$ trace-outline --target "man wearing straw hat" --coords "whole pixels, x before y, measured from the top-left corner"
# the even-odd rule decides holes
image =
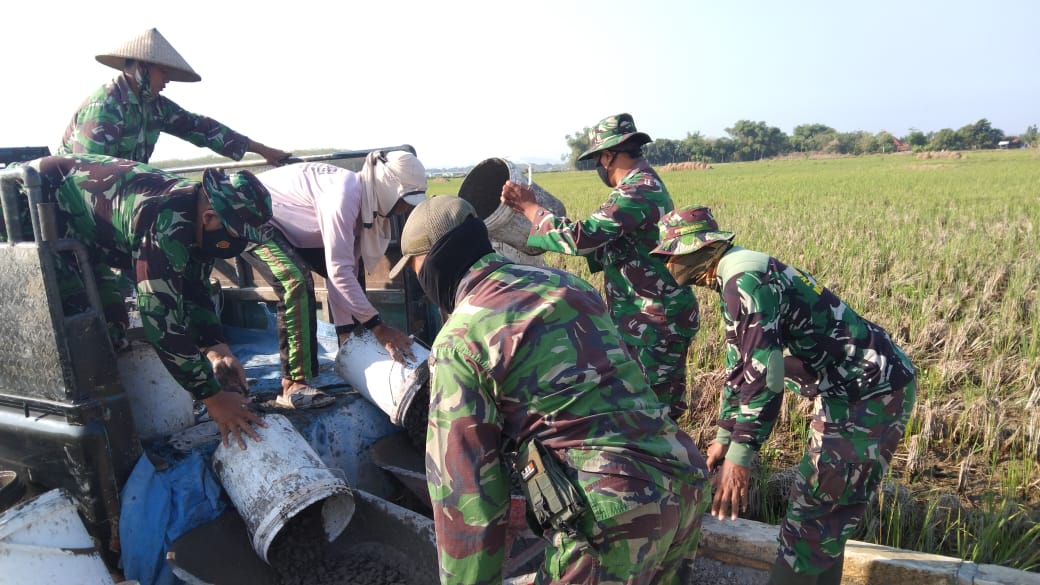
[[[196,82],[202,79],[163,36],[154,27],[106,53],[96,56],[96,61],[120,71],[119,75],[89,96],[73,116],[56,154],[84,153],[101,154],[148,163],[161,131],[239,161],[247,151],[259,154],[271,165],[277,165],[291,154],[254,141],[210,118],[186,111],[172,101],[159,94],[170,81]]]
[[[746,509],[751,457],[767,439],[780,412],[785,388],[816,402],[808,444],[789,496],[787,512],[780,531],[778,555],[768,583],[775,585],[837,585],[842,581],[844,544],[862,519],[869,500],[879,486],[911,414],[916,394],[915,370],[909,359],[882,328],[861,317],[810,275],[765,254],[733,246],[734,233],[720,230],[709,208],[693,206],[670,212],[660,222],[660,245],[653,252],[667,262],[668,269],[680,285],[697,285],[719,291],[726,332],[726,381],[723,388],[717,435],[708,452],[708,468],[719,471],[712,511],[720,520]]]
[[[370,331],[396,361],[413,358],[411,337],[381,320],[378,310],[368,301],[359,273],[359,261],[371,273],[385,253],[390,241],[390,216],[406,213],[426,197],[426,170],[413,153],[403,151],[369,152],[360,174],[326,163],[297,163],[273,169],[256,176],[272,194],[273,217],[261,243],[243,257],[271,284],[278,296],[277,314],[283,390],[275,402],[284,407],[300,409],[326,407],[335,399],[306,383],[318,373],[317,328],[312,270],[326,279],[328,301],[340,343],[359,325]]]
[[[649,253],[657,244],[657,221],[673,208],[673,202],[661,179],[642,155],[642,146],[652,141],[647,134],[637,131],[631,115],[624,113],[602,119],[591,133],[591,145],[578,159],[595,158],[597,171],[602,181],[612,190],[606,201],[586,220],[576,221],[558,216],[538,204],[531,187],[509,181],[502,188],[502,201],[525,215],[533,223],[527,245],[560,253],[585,256],[592,272],[604,271],[605,295],[611,314],[618,326],[623,339],[643,368],[655,392],[672,410],[671,416],[676,420],[687,410],[686,385],[686,359],[689,346],[699,327],[699,313],[696,298],[688,288],[676,285],[661,261]]]
[[[208,280],[215,258],[233,258],[257,238],[255,229],[271,218],[270,195],[249,171],[227,173],[214,169],[207,170],[200,181],[190,180],[142,163],[100,155],[83,154],[46,157],[25,163],[38,171],[44,196],[56,203],[55,220],[58,237],[76,239],[86,247],[106,319],[115,344],[123,342],[129,320],[122,292],[112,267],[136,280],[137,304],[145,335],[174,379],[204,405],[219,428],[225,445],[232,434],[245,449],[242,431],[259,440],[251,424],[264,424],[246,408],[246,378],[241,362],[230,352],[213,305]],[[58,255],[58,276],[65,313],[79,312],[89,306],[79,272]]]
[[[426,473],[433,510],[442,584],[501,585],[510,493],[511,460],[528,502],[528,524],[546,540],[546,556],[535,582],[542,584],[678,585],[685,564],[697,550],[702,516],[711,497],[704,460],[691,438],[679,429],[620,339],[601,297],[591,285],[566,271],[516,264],[493,251],[486,228],[468,202],[456,196],[437,196],[420,203],[411,213],[401,234],[402,257],[391,278],[410,265],[427,295],[448,317],[432,346],[429,418],[426,453]]]

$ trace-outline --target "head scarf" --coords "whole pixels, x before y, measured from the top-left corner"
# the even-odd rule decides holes
[[[362,229],[360,236],[360,251],[367,272],[371,273],[385,253],[391,237],[389,214],[398,201],[406,195],[423,192],[427,190],[427,181],[424,167],[413,154],[403,151],[376,151],[369,153],[359,176],[362,187],[361,213]]]
[[[140,100],[145,103],[150,103],[154,101],[156,97],[151,87],[150,70],[150,64],[143,62],[135,61],[127,64],[124,69],[124,73],[136,83],[138,90],[138,95]]]

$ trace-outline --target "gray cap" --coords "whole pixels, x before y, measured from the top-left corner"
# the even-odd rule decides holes
[[[468,216],[477,217],[475,210],[466,200],[456,196],[441,195],[433,197],[419,203],[411,212],[403,228],[401,236],[401,247],[402,257],[389,273],[389,279],[396,278],[404,269],[412,257],[427,253],[440,238],[463,223]]]

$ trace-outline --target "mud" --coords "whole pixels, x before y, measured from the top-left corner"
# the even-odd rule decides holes
[[[402,553],[377,543],[365,543],[353,544],[344,550],[340,547],[332,547],[326,540],[322,524],[320,502],[301,512],[284,527],[269,550],[268,555],[272,567],[278,574],[278,585],[415,585],[407,571],[410,562]]]
[[[406,411],[403,423],[410,441],[420,452],[425,452],[425,447],[427,432],[430,400],[429,381],[426,381],[416,392],[411,403]]]

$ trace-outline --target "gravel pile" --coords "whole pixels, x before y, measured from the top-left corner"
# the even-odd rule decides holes
[[[267,552],[272,567],[278,572],[281,585],[413,585],[406,570],[410,562],[401,553],[377,543],[362,543],[351,546],[345,552],[337,551],[333,554],[327,554],[329,547],[324,534],[321,518],[321,502],[303,511],[290,521],[282,530]]]

